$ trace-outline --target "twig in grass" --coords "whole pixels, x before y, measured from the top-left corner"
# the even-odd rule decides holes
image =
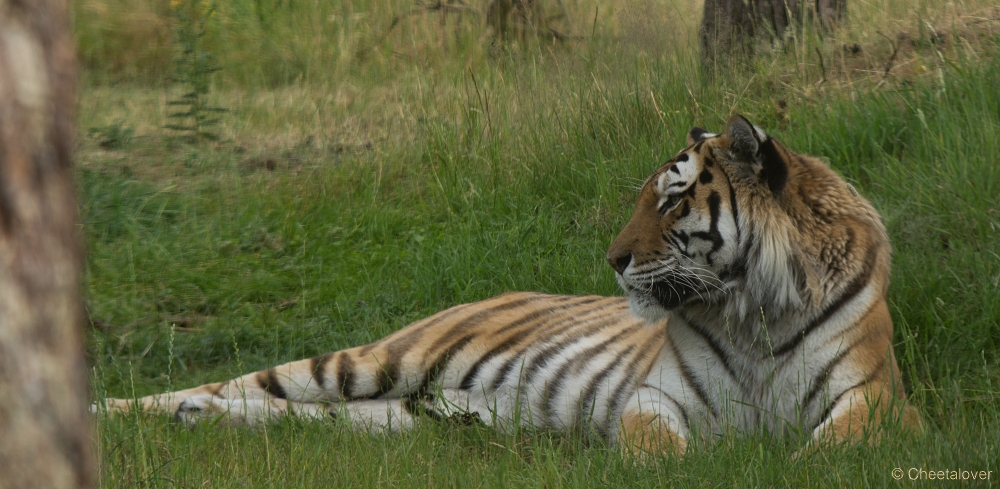
[[[195,332],[199,331],[196,326],[204,321],[205,317],[203,316],[193,315],[195,316],[164,316],[163,321],[174,326],[178,332]]]
[[[596,27],[598,16],[599,6],[595,6],[595,14],[592,29],[592,34],[591,38],[594,38],[596,33]]]
[[[650,89],[649,93],[651,97],[652,103],[653,101],[653,106],[662,124],[667,128],[667,124],[664,118],[663,112],[659,108],[652,90]]]
[[[407,15],[417,13],[439,11],[443,12],[468,13],[479,15],[481,15],[480,10],[469,6],[462,2],[457,2],[449,1],[447,4],[440,0],[431,4],[426,4],[418,3],[418,8],[412,9]]]
[[[357,60],[364,60],[371,51],[374,50],[375,46],[382,44],[392,31],[399,23],[403,16],[409,15],[409,11],[406,14],[394,16],[390,25],[378,39],[367,46],[359,50],[356,54]]]
[[[488,129],[492,130],[493,128],[491,115],[489,105],[488,97],[484,97],[479,88],[474,74],[470,68],[469,72],[471,76],[480,106],[483,107],[484,113],[486,114],[487,122],[482,131],[480,137],[481,140]]]
[[[887,79],[888,76],[892,68],[898,53],[900,45],[900,43],[895,42],[890,38],[884,34],[880,31],[876,31],[878,34],[887,39],[887,40],[893,47],[893,51],[885,67],[883,76],[883,80]]]
[[[818,46],[814,48],[818,56],[820,66],[822,74],[822,78],[817,86],[821,86],[823,84],[827,81],[826,76],[826,71],[823,56]]]
[[[151,350],[152,348],[158,340],[162,337],[162,333],[160,333],[150,342],[142,352],[139,357],[140,359],[145,357]]]
[[[699,105],[695,96],[689,86],[685,86],[688,92],[691,97],[694,104],[695,114],[696,118],[700,119],[701,115],[701,109]]]

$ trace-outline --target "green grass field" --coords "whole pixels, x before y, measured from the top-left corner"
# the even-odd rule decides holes
[[[939,483],[892,479],[893,468],[993,470],[988,486],[1000,483],[1000,92],[1000,11],[991,2],[851,1],[851,23],[834,35],[805,30],[777,48],[763,42],[750,68],[700,67],[695,50],[699,2],[568,2],[567,31],[580,39],[493,48],[484,25],[428,12],[412,15],[388,31],[392,16],[412,6],[405,2],[220,1],[208,44],[221,62],[212,102],[229,109],[218,129],[220,141],[188,145],[168,139],[165,77],[170,57],[168,3],[80,0],[73,2],[82,63],[77,161],[82,230],[88,251],[85,283],[94,396],[137,396],[219,380],[291,360],[370,342],[437,310],[514,290],[575,294],[620,294],[603,252],[630,216],[637,188],[649,173],[683,146],[685,133],[694,125],[720,130],[729,114],[738,111],[797,151],[821,156],[874,203],[886,221],[895,251],[890,303],[896,328],[896,351],[910,398],[925,417],[926,433],[898,433],[872,446],[835,447],[794,459],[802,440],[739,432],[690,449],[685,456],[634,464],[596,436],[544,432],[498,433],[484,428],[431,423],[401,435],[358,434],[338,424],[287,420],[259,429],[204,425],[188,430],[161,416],[97,417],[95,442],[103,487],[260,487],[375,486],[409,487],[774,486],[889,487]],[[857,42],[860,54],[841,48]]]

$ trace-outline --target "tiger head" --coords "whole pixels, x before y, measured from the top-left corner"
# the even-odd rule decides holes
[[[826,294],[841,292],[858,274],[866,271],[887,286],[889,246],[881,220],[873,208],[821,160],[794,153],[738,114],[729,119],[725,133],[716,135],[695,127],[688,135],[688,147],[666,162],[642,185],[634,214],[606,253],[621,286],[629,295],[633,312],[650,319],[658,319],[679,308],[723,311],[741,316],[759,309],[773,315],[822,303]]]

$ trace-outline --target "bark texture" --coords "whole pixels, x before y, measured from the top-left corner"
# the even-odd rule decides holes
[[[703,17],[700,29],[700,46],[705,60],[714,60],[720,55],[728,55],[744,57],[753,54],[752,45],[755,34],[769,32],[781,40],[785,37],[787,29],[804,21],[818,20],[824,29],[831,30],[846,19],[847,0],[705,0]]]
[[[721,55],[729,55],[741,58],[747,58],[753,54],[754,20],[751,15],[751,11],[744,0],[705,0],[702,23],[700,27],[699,40],[702,55],[705,60],[715,60]]]
[[[75,63],[66,2],[59,0],[0,0],[0,488],[81,488],[93,486],[94,474],[87,403],[87,380],[83,349],[83,320],[79,287],[82,254],[76,227],[76,208],[71,169],[75,99]]]
[[[494,35],[501,41],[506,41],[512,34],[522,41],[538,33],[530,32],[536,29],[537,6],[535,0],[492,0],[488,5],[486,18],[487,22],[494,30]]]

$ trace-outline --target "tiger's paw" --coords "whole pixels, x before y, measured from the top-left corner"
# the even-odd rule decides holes
[[[207,394],[190,396],[182,401],[174,415],[175,420],[188,426],[192,427],[205,420],[218,420],[233,424],[253,424],[254,414],[258,414],[259,407],[253,406],[254,402],[250,400],[245,402],[241,399],[227,399]]]
[[[632,460],[634,464],[644,464],[665,456],[678,455],[683,455],[687,447],[687,440],[671,427],[658,415],[650,413],[636,413],[623,416],[619,437],[619,446],[624,458]]]
[[[104,398],[90,404],[89,411],[95,415],[104,413],[110,416],[123,415],[132,411],[134,401],[125,399],[108,398]]]

